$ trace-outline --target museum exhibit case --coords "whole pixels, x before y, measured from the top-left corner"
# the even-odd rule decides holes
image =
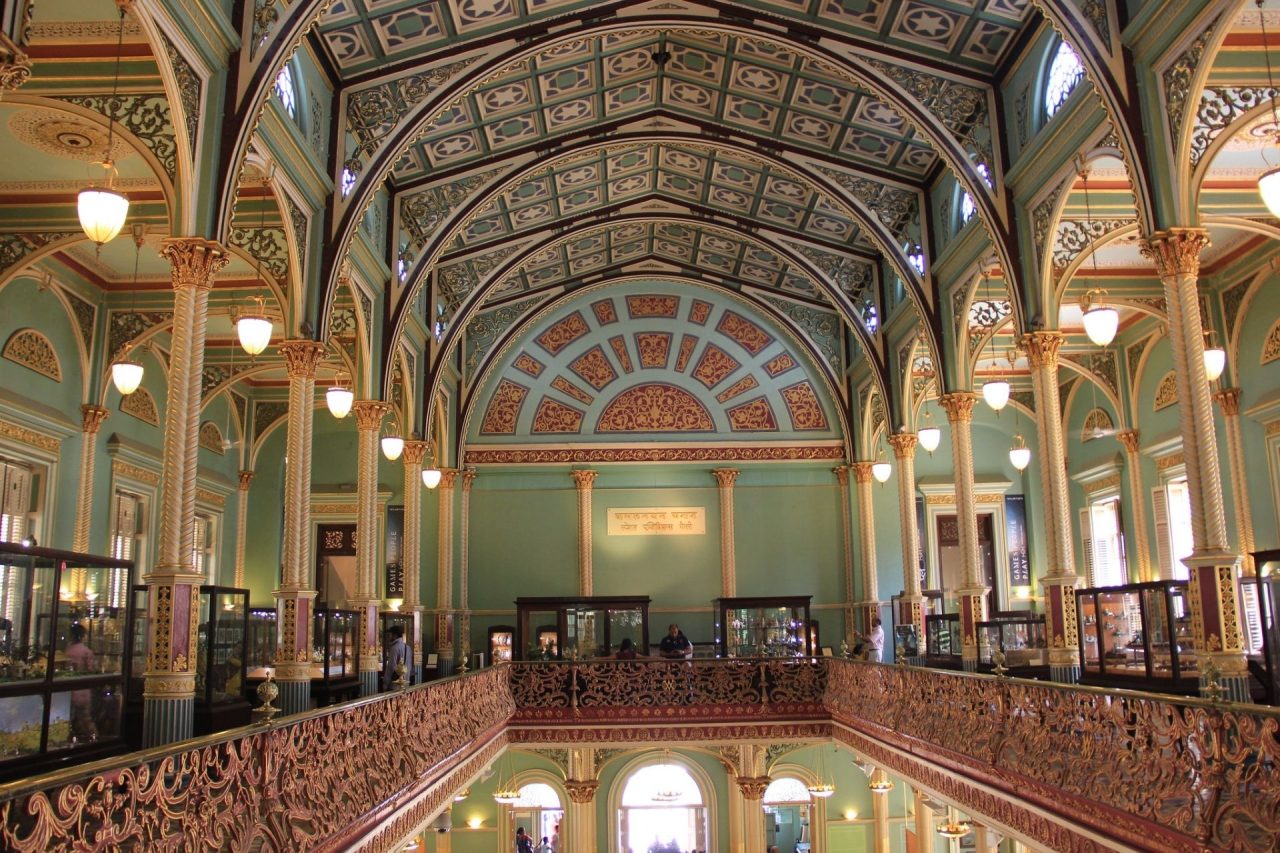
[[[958,670],[962,668],[962,643],[960,627],[960,613],[939,613],[926,615],[925,620],[927,645],[925,658],[927,666],[938,668]]]
[[[1242,622],[1247,660],[1255,700],[1274,705],[1280,703],[1280,627],[1277,623],[1277,611],[1280,606],[1280,549],[1253,552],[1255,574],[1239,578]]]
[[[1118,586],[1077,590],[1076,594],[1082,684],[1123,687],[1154,691],[1198,695],[1199,669],[1194,643],[1185,581],[1158,581]]]
[[[648,611],[650,600],[647,596],[601,596],[597,597],[526,597],[517,599],[517,624],[514,651],[521,660],[554,659],[581,659],[613,655],[624,639],[630,639],[640,654],[648,654]]]
[[[811,642],[817,635],[805,629],[811,624],[810,613],[811,596],[751,597],[719,598],[714,600],[716,619],[715,627],[718,656],[726,658],[737,657],[792,657],[813,655],[816,651]]]
[[[359,696],[359,616],[357,611],[318,606],[314,614],[313,635],[311,693],[318,706],[322,707]]]
[[[249,590],[207,585],[200,588],[200,616],[198,636],[194,734],[207,734],[247,724],[251,721],[251,703],[243,696],[247,672]]]
[[[19,777],[125,750],[124,725],[127,681],[134,661],[127,651],[131,615],[133,562],[8,543],[0,545],[0,620],[5,644],[0,659],[0,780]]]
[[[1044,615],[1027,612],[1009,612],[997,615],[989,620],[978,622],[976,626],[979,649],[979,671],[992,671],[996,663],[996,652],[1004,653],[1003,665],[1009,675],[1030,678],[1049,678],[1048,641]]]
[[[490,660],[493,664],[512,661],[513,657],[513,650],[516,630],[514,626],[504,625],[490,626],[487,633],[488,639],[487,645]]]

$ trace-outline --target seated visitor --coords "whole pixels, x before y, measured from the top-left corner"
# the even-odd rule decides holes
[[[618,660],[635,660],[637,656],[635,646],[630,638],[624,638],[621,643],[615,657]]]
[[[671,623],[669,627],[668,634],[662,638],[659,649],[662,658],[675,659],[681,659],[692,656],[692,644],[682,632],[677,623]]]

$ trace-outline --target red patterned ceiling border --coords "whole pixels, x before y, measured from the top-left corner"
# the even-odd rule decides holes
[[[651,445],[586,447],[572,447],[468,448],[465,453],[466,466],[489,465],[521,465],[599,463],[697,463],[735,461],[748,462],[773,462],[836,461],[844,459],[844,447],[838,442],[816,444],[738,445],[712,445],[689,447],[655,447]]]

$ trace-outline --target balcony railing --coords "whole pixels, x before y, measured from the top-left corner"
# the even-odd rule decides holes
[[[1270,709],[828,659],[517,663],[286,719],[272,727],[250,727],[179,745],[143,752],[0,787],[0,848],[25,851],[128,847],[296,850],[349,846],[382,826],[375,849],[391,848],[395,816],[413,810],[416,821],[444,802],[445,788],[492,760],[508,727],[562,729],[611,723],[833,721],[832,736],[878,751],[884,766],[909,774],[912,760],[947,769],[974,788],[1001,792],[1006,803],[1026,803],[1061,822],[1028,835],[1056,848],[1052,833],[1072,824],[1143,848],[1267,851],[1280,839],[1280,714]]]

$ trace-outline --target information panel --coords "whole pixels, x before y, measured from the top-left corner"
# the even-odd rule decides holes
[[[650,507],[646,508],[607,508],[607,534],[611,536],[658,535],[705,535],[705,507]]]

